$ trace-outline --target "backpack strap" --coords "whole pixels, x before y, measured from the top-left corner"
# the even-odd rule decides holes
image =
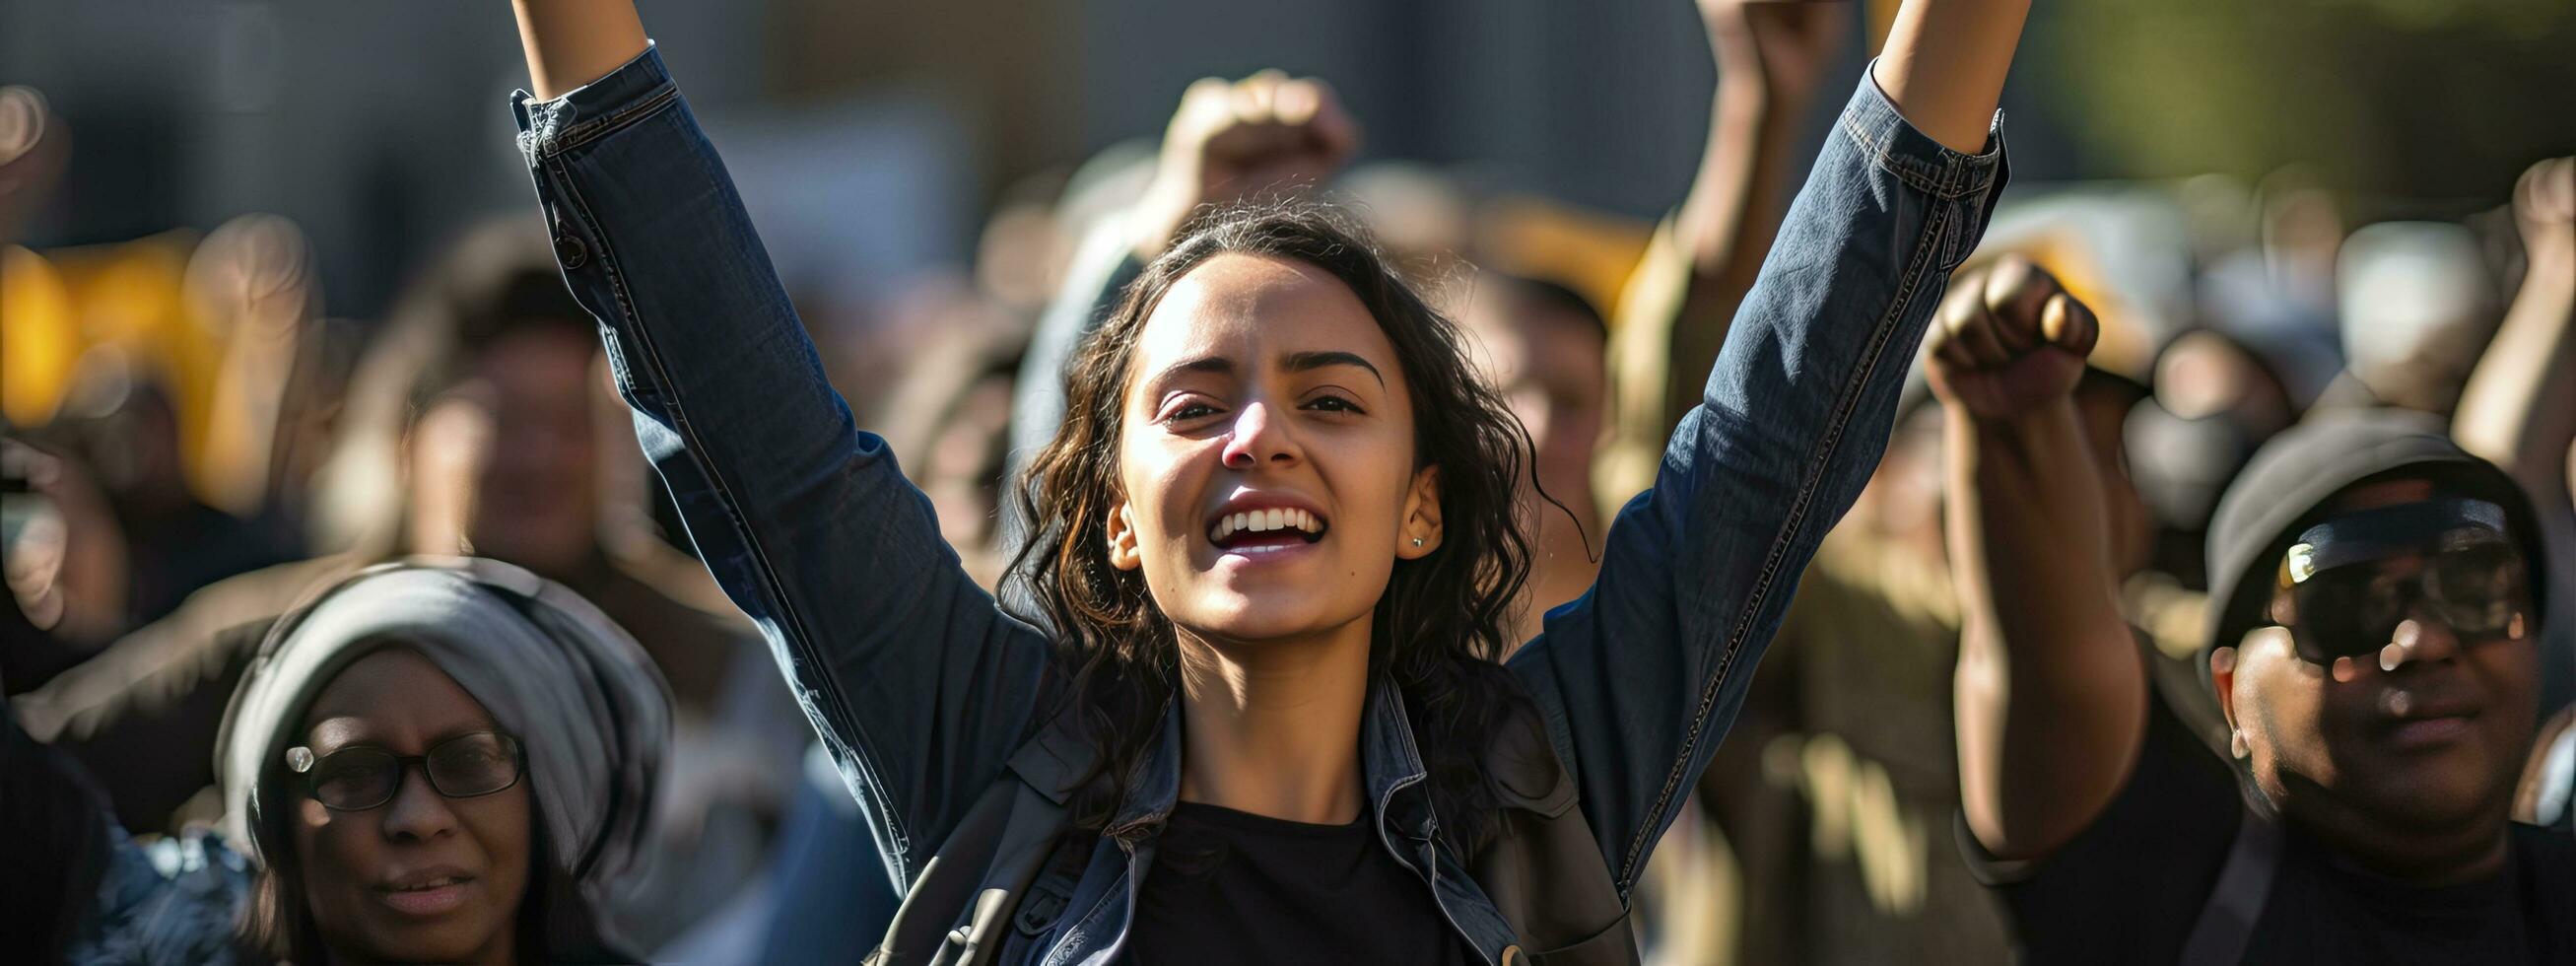
[[[2280,862],[2283,835],[2277,825],[2248,808],[2211,892],[2183,946],[2181,961],[2185,966],[2238,963],[2242,960],[2263,910]]]

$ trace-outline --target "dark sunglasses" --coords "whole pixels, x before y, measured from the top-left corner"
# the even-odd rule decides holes
[[[2438,621],[2465,642],[2520,637],[2529,632],[2531,596],[2523,554],[2502,532],[2501,510],[2481,501],[2451,500],[2372,511],[2320,525],[2302,534],[2283,559],[2268,613],[2271,622],[2290,630],[2299,657],[2317,665],[2376,653],[2392,641],[2398,624],[2415,616]],[[2419,558],[2421,566],[2409,573],[2386,565],[2389,560],[2401,557]]]
[[[384,805],[398,794],[406,772],[416,763],[434,790],[447,798],[465,798],[492,794],[515,786],[524,772],[524,759],[517,739],[497,732],[473,732],[452,737],[430,748],[425,755],[401,756],[376,747],[350,747],[316,758],[309,747],[296,746],[286,750],[289,768],[303,777],[306,794],[329,808],[342,811],[363,811]]]

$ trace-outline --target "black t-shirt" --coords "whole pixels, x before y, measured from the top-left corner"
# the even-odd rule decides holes
[[[1286,963],[1466,964],[1476,961],[1437,906],[1426,880],[1402,865],[1379,844],[1368,814],[1348,825],[1316,825],[1269,818],[1215,806],[1181,802],[1158,839],[1154,861],[1144,881],[1128,943],[1135,964]]]
[[[2090,827],[2053,854],[2031,863],[1993,860],[1960,825],[1962,849],[1973,871],[2001,896],[2024,963],[2175,964],[2220,874],[2245,813],[2232,767],[2200,745],[2160,699],[2152,702],[2145,744],[2128,784]],[[2507,869],[2486,880],[2438,889],[2410,886],[2354,869],[2293,829],[2285,831],[2273,882],[2242,962],[2257,964],[2576,964],[2576,837],[2518,824],[2511,827]]]

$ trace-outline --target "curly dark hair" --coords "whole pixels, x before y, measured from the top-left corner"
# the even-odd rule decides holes
[[[1172,286],[1195,267],[1222,253],[1289,258],[1320,268],[1347,285],[1393,343],[1413,403],[1416,468],[1437,468],[1443,532],[1438,550],[1417,560],[1398,560],[1372,618],[1371,677],[1400,689],[1427,769],[1433,806],[1452,847],[1471,853],[1490,834],[1495,803],[1483,762],[1487,744],[1526,692],[1500,665],[1519,594],[1532,569],[1530,526],[1515,495],[1515,482],[1530,471],[1532,440],[1503,400],[1470,362],[1460,330],[1409,286],[1348,216],[1311,202],[1270,201],[1208,215],[1141,273],[1102,325],[1079,347],[1064,371],[1067,405],[1062,426],[1019,479],[1014,498],[1033,532],[1010,568],[1039,624],[1056,629],[1059,668],[1080,729],[1098,754],[1072,801],[1075,825],[1098,831],[1112,819],[1175,690],[1177,654],[1174,626],[1152,598],[1140,572],[1116,569],[1091,531],[1121,494],[1117,467],[1124,391],[1143,323]]]

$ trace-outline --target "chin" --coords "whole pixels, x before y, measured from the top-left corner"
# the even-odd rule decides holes
[[[466,935],[473,930],[459,928],[397,929],[384,930],[368,938],[377,960],[385,962],[428,962],[447,963],[467,961],[481,952],[487,936]]]
[[[2486,764],[2464,755],[2448,760],[2424,763],[2412,768],[2392,770],[2367,777],[2368,796],[2357,804],[2389,822],[2427,828],[2456,827],[2491,817],[2500,821],[2510,813],[2511,777],[2499,782]]]
[[[1226,588],[1207,593],[1190,615],[1174,615],[1175,623],[1204,638],[1231,641],[1266,641],[1310,635],[1332,630],[1366,613],[1336,619],[1323,611],[1311,590],[1284,586],[1253,589]]]

